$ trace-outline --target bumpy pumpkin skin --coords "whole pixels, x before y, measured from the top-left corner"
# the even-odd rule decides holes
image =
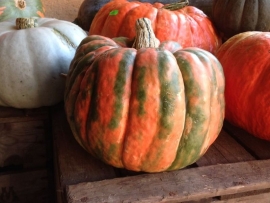
[[[225,40],[239,33],[247,31],[270,31],[270,0],[214,0],[213,2],[212,17],[213,21],[218,29],[222,32],[224,36],[223,36]]]
[[[0,23],[0,91],[0,105],[18,108],[34,108],[53,105],[63,100],[65,82],[65,78],[59,74],[63,73],[67,73],[69,68],[70,63],[81,40],[86,37],[86,33],[78,26],[70,22],[49,18],[36,18],[37,27],[27,29],[17,30],[15,26],[15,20],[6,21]]]
[[[234,36],[224,43],[218,51],[216,56],[220,61],[224,69],[224,73],[226,80],[225,98],[226,104],[226,109],[225,118],[233,124],[244,129],[254,135],[263,139],[270,140],[270,130],[269,126],[270,120],[270,93],[269,89],[270,85],[270,73],[269,64],[270,58],[269,54],[270,40],[270,32],[260,32],[253,31],[249,32],[245,32]]]
[[[221,44],[221,40],[209,18],[200,10],[198,8],[191,6],[187,6],[181,9],[170,11],[170,10],[161,8],[164,4],[158,3],[151,4],[134,1],[130,2],[125,0],[113,0],[102,7],[95,16],[90,27],[89,34],[96,35],[100,35],[112,38],[122,36],[130,38],[135,38],[135,29],[134,25],[136,20],[143,17],[149,18],[152,22],[152,26],[156,36],[161,42],[168,40],[176,41],[184,47],[198,47],[211,52],[214,53]]]
[[[94,156],[108,164],[117,167],[135,171],[156,172],[182,168],[193,163],[203,155],[219,134],[222,126],[224,115],[224,78],[221,65],[213,55],[199,48],[186,48],[173,53],[165,49],[175,50],[175,44],[164,42],[157,48],[146,48],[136,49],[126,47],[130,42],[125,43],[124,38],[114,40],[98,35],[91,35],[84,39],[78,48],[67,75],[65,97],[65,107],[67,118],[74,136],[83,148]],[[120,42],[124,47],[119,46],[116,42]]]
[[[45,13],[41,0],[0,0],[0,22],[5,21],[9,19],[17,18],[22,17],[44,17]]]

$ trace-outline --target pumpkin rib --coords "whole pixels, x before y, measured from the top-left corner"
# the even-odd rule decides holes
[[[133,62],[132,58],[135,58],[135,49],[126,48],[124,49],[112,49],[107,51],[105,59],[103,55],[101,55],[95,60],[97,71],[97,75],[95,79],[95,85],[93,93],[90,114],[87,121],[88,125],[88,129],[87,129],[89,140],[89,145],[95,150],[95,156],[103,160],[107,163],[109,163],[122,168],[121,154],[122,152],[122,141],[124,134],[124,126],[127,118],[127,114],[129,99],[130,84]],[[116,81],[120,81],[123,86],[117,85]],[[106,64],[110,64],[110,71],[108,69]],[[117,66],[118,63],[123,63],[123,66]],[[124,55],[127,55],[123,58],[120,58]],[[94,137],[90,135],[94,133]],[[120,76],[123,80],[119,79]]]
[[[115,48],[113,47],[104,45],[103,47],[99,47],[95,46],[96,43],[92,43],[94,44],[93,46],[97,48],[95,52],[92,46],[89,50],[89,48],[83,49],[84,45],[87,46],[88,42],[85,43],[87,44],[81,45],[81,49],[78,49],[78,52],[83,52],[88,51],[88,53],[82,57],[77,60],[78,62],[77,63],[75,59],[71,65],[72,66],[76,68],[72,69],[72,67],[69,72],[66,85],[66,89],[70,91],[65,91],[65,100],[69,101],[68,103],[67,101],[65,108],[70,110],[68,111],[73,112],[81,112],[78,110],[76,110],[76,105],[78,109],[80,107],[78,103],[78,102],[82,101],[76,98],[80,95],[85,95],[80,92],[84,90],[84,88],[80,86],[82,85],[84,81],[87,77],[89,73],[91,73],[88,69],[92,70],[91,65],[94,61],[97,56],[107,51],[108,50]],[[85,138],[82,140],[79,138],[84,135],[83,133],[79,133],[78,130],[77,126],[74,126],[73,129],[77,132],[75,136],[79,141],[83,147],[90,150],[88,151],[91,151],[89,147],[82,142],[88,140]],[[75,120],[73,119],[78,117],[79,116],[73,117],[74,113],[71,113],[71,118],[69,119]],[[75,92],[72,92],[73,89],[75,89]],[[86,115],[81,115],[85,117],[86,119]],[[75,122],[80,124],[82,122]],[[101,41],[97,39],[96,41]],[[89,72],[86,72],[86,68],[87,70]],[[92,84],[90,83],[90,81],[88,85]],[[74,106],[74,108],[71,107]]]
[[[256,27],[258,23],[258,16],[259,12],[258,7],[259,9],[258,4],[259,4],[258,1],[254,1],[252,5],[247,3],[245,0],[243,10],[241,13],[242,13],[242,16],[238,16],[240,17],[240,20],[238,26],[239,26],[241,30],[249,30],[256,29]],[[253,15],[250,15],[250,13],[253,13]],[[245,21],[246,18],[246,23]]]
[[[126,15],[126,16],[123,20],[122,25],[121,25],[119,30],[116,34],[116,36],[135,36],[136,34],[134,27],[136,19],[139,18],[141,17],[139,16],[144,16],[152,21],[152,29],[155,30],[155,18],[159,10],[151,6],[151,4],[141,3],[136,7],[132,8]]]
[[[210,138],[206,140],[205,141],[201,148],[201,154],[204,154],[209,146],[212,144],[217,137],[222,127],[222,122],[224,118],[224,102],[223,104],[224,99],[223,95],[225,83],[224,78],[223,70],[221,65],[217,59],[207,52],[202,51],[198,49],[194,48],[195,49],[185,49],[185,50],[197,55],[197,56],[201,61],[204,65],[205,69],[206,68],[211,79],[210,82],[212,89],[210,99],[211,97],[210,104],[210,120],[209,124],[208,131],[206,138]],[[217,135],[215,136],[208,136],[210,135]]]
[[[165,170],[171,163],[175,156],[177,142],[171,142],[168,140],[179,140],[183,127],[184,111],[180,111],[184,106],[185,102],[183,98],[184,89],[183,84],[177,84],[176,77],[178,81],[181,75],[176,62],[171,53],[167,51],[158,51],[154,48],[149,49],[142,49],[138,50],[134,68],[131,100],[130,105],[129,117],[127,125],[123,155],[123,163],[126,168],[139,171],[158,171]],[[167,148],[165,147],[167,144],[172,146]],[[168,91],[162,91],[161,88]],[[159,100],[156,95],[159,95]]]
[[[77,66],[85,68],[88,64],[90,65],[96,56],[105,51],[112,48],[116,48],[119,46],[115,43],[111,41],[113,40],[109,40],[103,37],[101,38],[97,38],[96,36],[92,36],[87,40],[82,41],[82,42],[77,49],[77,51],[75,57],[76,60],[72,60],[69,71],[68,78],[69,81],[73,81],[74,77],[75,77],[79,74],[76,72],[81,72],[81,68],[76,68]],[[67,90],[68,89],[72,88],[69,86],[67,86]],[[91,46],[88,45],[88,43],[91,43]],[[84,54],[87,53],[86,55]]]
[[[170,40],[176,41],[179,42],[177,33],[180,31],[177,29],[167,29],[177,27],[178,23],[177,12],[173,12],[169,10],[165,9],[158,9],[158,10],[155,23],[155,28],[156,26],[155,33],[156,37],[162,42],[168,39],[168,36],[170,36]]]
[[[71,107],[75,105],[77,96],[78,96],[81,84],[85,76],[85,72],[92,63],[96,56],[105,51],[112,48],[111,44],[113,45],[113,43],[112,43],[107,42],[107,44],[101,40],[105,40],[109,41],[106,38],[97,36],[93,36],[83,39],[77,49],[75,57],[72,61],[70,67],[69,71],[67,75],[66,83],[65,100],[67,101],[64,108],[69,109],[71,117],[67,120],[71,120],[73,121],[75,116],[74,115],[75,107],[73,108]],[[76,140],[85,148],[87,148],[87,146],[85,146],[80,138],[80,134],[78,133],[78,129],[72,124],[75,122],[69,122],[73,131],[76,131],[75,136]],[[105,45],[99,47],[94,45],[89,47],[87,44],[95,40]],[[86,55],[84,54],[87,53]]]
[[[204,20],[208,22],[207,24],[201,22],[201,16],[197,15],[193,15],[192,16],[193,12],[187,12],[192,18],[189,17],[189,20],[192,20],[192,22],[196,23],[197,27],[196,25],[197,29],[196,30],[192,30],[194,26],[190,26],[190,28],[192,31],[192,36],[194,36],[194,33],[199,33],[198,35],[202,36],[200,37],[202,38],[195,38],[195,39],[191,45],[192,47],[196,47],[198,43],[199,45],[200,43],[200,48],[204,49],[209,51],[209,48],[208,49],[209,44],[213,46],[211,48],[210,46],[210,50],[215,50],[215,47],[219,47],[219,44],[221,44],[221,40],[218,36],[214,37],[208,37],[211,36],[215,36],[215,33],[216,31],[214,27],[209,27],[209,22],[211,22],[209,18],[206,18],[205,14],[203,13],[200,14],[205,16],[205,18]],[[198,41],[195,40],[197,39]]]
[[[81,134],[80,135],[79,130],[75,124],[75,118],[78,116],[75,116],[75,104],[77,100],[77,98],[78,94],[79,96],[81,83],[84,78],[86,69],[89,68],[86,66],[77,66],[80,67],[75,70],[78,70],[74,73],[77,73],[76,78],[73,79],[75,80],[70,80],[73,78],[71,77],[67,77],[66,89],[65,94],[65,101],[69,101],[67,102],[65,102],[65,109],[66,109],[70,110],[67,112],[68,116],[68,120],[74,136],[80,145],[81,145],[86,149],[87,149],[87,145],[86,147],[84,143],[83,145],[83,139],[80,138]],[[68,76],[70,75],[70,71],[68,74]],[[68,89],[70,91],[67,91],[67,87]],[[91,55],[91,52],[90,54],[87,55]]]
[[[76,116],[74,116],[74,123],[76,123],[75,127],[78,134],[79,135],[75,136],[80,142],[79,142],[90,154],[94,155],[94,151],[89,146],[89,139],[86,132],[87,132],[87,126],[85,122],[84,121],[88,118],[90,110],[90,105],[92,96],[93,88],[93,79],[95,75],[95,71],[92,65],[90,67],[86,69],[88,70],[83,72],[83,76],[81,80],[78,84],[79,85],[77,95],[73,95],[74,98],[76,98],[74,105],[74,109],[73,112],[76,112]]]
[[[200,147],[203,143],[206,137],[208,130],[210,114],[210,110],[211,84],[208,78],[208,72],[199,58],[196,54],[183,50],[178,51],[174,53],[175,56],[184,79],[186,100],[186,118],[184,126],[184,130],[182,138],[180,142],[176,158],[168,170],[174,170],[182,166],[186,166],[186,163],[193,163],[198,155],[200,156]]]
[[[172,163],[175,158],[177,149],[184,129],[185,111],[183,110],[185,106],[184,91],[184,85],[183,81],[178,78],[183,78],[178,66],[177,62],[174,57],[170,52],[166,51],[167,52],[159,52],[158,54],[160,58],[159,62],[161,65],[158,66],[162,67],[159,72],[159,77],[161,82],[160,87],[161,91],[160,96],[161,105],[159,111],[162,112],[160,116],[159,121],[160,128],[155,138],[151,144],[151,150],[147,154],[147,159],[143,161],[142,170],[149,171],[157,171],[166,170]],[[166,81],[166,71],[164,68],[166,65],[169,67],[175,66],[177,71],[171,72],[171,70],[168,70],[170,75],[167,76],[171,81]],[[168,54],[170,60],[166,61],[162,55],[165,55],[165,53]],[[168,88],[168,82],[172,86]],[[178,129],[173,128],[178,125]],[[179,101],[182,104],[177,105]],[[177,123],[172,121],[177,120]],[[157,149],[157,152],[152,148]],[[180,111],[181,108],[181,113],[176,111]],[[169,132],[172,135],[168,135]],[[168,65],[165,63],[167,61]],[[172,95],[176,95],[175,97]]]

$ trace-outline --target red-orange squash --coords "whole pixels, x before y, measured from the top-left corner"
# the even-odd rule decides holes
[[[217,48],[221,45],[221,41],[210,19],[199,9],[193,6],[186,6],[187,2],[188,1],[180,3],[180,8],[173,6],[163,7],[164,5],[160,3],[156,3],[152,4],[144,2],[121,0],[113,0],[106,4],[98,11],[93,20],[89,32],[92,35],[100,35],[112,38],[122,36],[130,38],[130,39],[135,37],[135,28],[134,26],[137,19],[144,17],[149,18],[152,22],[152,27],[157,38],[162,42],[168,40],[172,40],[177,42],[183,46],[181,47],[198,47],[214,53]]]
[[[233,124],[242,128],[256,136],[263,139],[270,140],[270,130],[269,126],[270,122],[270,90],[269,92],[270,82],[270,32],[262,32],[253,31],[249,32],[245,32],[234,36],[224,43],[218,51],[216,56],[220,61],[223,67],[226,80],[225,98],[226,102],[226,109],[225,118]]]
[[[189,48],[177,50],[176,42],[164,42],[158,47],[137,48],[142,44],[136,39],[134,43],[136,48],[127,47],[130,41],[120,40],[124,47],[119,45],[119,39],[112,39],[98,35],[91,35],[84,39],[78,48],[67,76],[65,98],[65,106],[68,122],[77,141],[89,152],[94,156],[113,166],[136,171],[157,172],[182,168],[193,163],[202,156],[217,137],[222,127],[224,115],[224,79],[222,67],[218,61],[210,52],[197,48]],[[145,40],[146,43],[158,45],[158,40],[153,41]],[[147,36],[143,33],[139,36]]]

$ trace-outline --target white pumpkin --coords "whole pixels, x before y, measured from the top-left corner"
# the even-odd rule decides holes
[[[87,35],[81,28],[71,22],[50,18],[35,18],[35,27],[24,29],[16,29],[16,19],[10,21],[0,22],[0,106],[6,106],[18,108],[35,108],[43,106],[51,106],[63,100],[65,84],[65,79],[60,73],[67,73],[69,68],[70,63],[74,56],[76,49],[79,44]]]

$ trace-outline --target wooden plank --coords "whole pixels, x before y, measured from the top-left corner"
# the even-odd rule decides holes
[[[4,174],[0,174],[0,202],[3,203],[13,202],[16,203],[28,203],[32,202],[45,203],[49,203],[53,202],[51,197],[49,191],[48,179],[46,170],[41,169],[41,170],[32,171],[28,171],[16,173]]]
[[[246,148],[246,150],[250,152],[255,157],[258,159],[270,159],[270,142],[265,140],[260,139],[248,133],[242,129],[235,126],[226,121],[224,123],[224,129],[240,143],[240,144]]]
[[[266,188],[270,188],[270,160],[254,160],[256,161],[243,162],[202,167],[193,168],[185,170],[181,170],[154,174],[147,174],[135,176],[92,182],[83,183],[67,186],[68,203],[85,202],[155,202],[181,202],[232,194],[257,190],[261,190]]]
[[[226,132],[222,130],[219,135],[215,142],[210,147],[207,151],[204,156],[199,159],[196,163],[199,166],[205,166],[219,164],[230,163],[234,163],[238,162],[255,160],[255,158],[243,147],[234,139]]]
[[[270,197],[270,188],[266,188],[268,189],[258,190],[251,191],[249,192],[239,193],[231,195],[226,195],[219,197],[219,203],[222,202],[247,202],[254,203],[254,201],[262,203],[267,201],[267,203],[269,203]]]
[[[44,121],[36,120],[37,121],[3,123],[0,123],[0,167],[4,167],[12,165],[20,165],[25,168],[46,166],[46,138],[45,131],[47,126]]]
[[[49,117],[49,108],[47,107],[38,108],[34,109],[19,109],[8,107],[0,107],[0,123],[22,122],[28,121],[43,120],[50,118]]]
[[[62,105],[59,105],[52,109],[52,125],[53,131],[55,152],[56,162],[58,176],[56,181],[59,181],[58,195],[61,195],[65,192],[64,189],[66,185],[74,184],[87,181],[94,181],[106,179],[115,178],[117,174],[114,167],[109,166],[94,158],[81,147],[74,138],[70,129],[68,125]]]

